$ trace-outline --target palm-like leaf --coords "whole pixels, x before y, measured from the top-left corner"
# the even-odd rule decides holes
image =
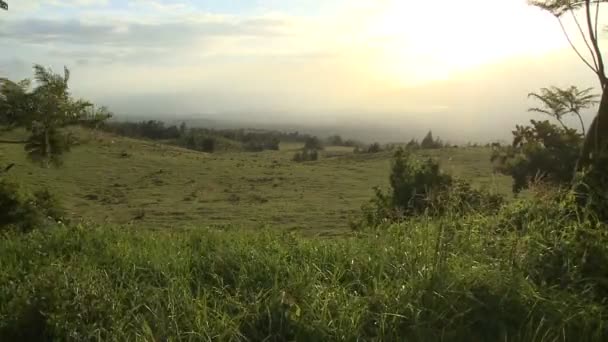
[[[584,123],[581,114],[582,110],[592,107],[598,103],[599,96],[591,93],[594,88],[589,88],[580,90],[575,86],[563,89],[558,87],[544,88],[541,89],[540,94],[536,93],[531,93],[527,96],[537,99],[542,103],[542,107],[534,107],[529,109],[529,111],[543,113],[553,117],[565,128],[567,127],[563,122],[563,117],[568,114],[577,116],[581,123],[581,128],[583,133],[585,132]]]
[[[575,10],[580,8],[585,5],[585,1],[577,0],[529,0],[529,3],[534,6],[538,7],[549,12],[557,17],[559,17],[571,10]],[[608,1],[608,0],[597,0],[592,2],[596,3]]]

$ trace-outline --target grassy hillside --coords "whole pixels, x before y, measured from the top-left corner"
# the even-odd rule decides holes
[[[26,160],[21,145],[0,144],[0,162],[14,161],[18,164],[7,177],[31,188],[49,187],[62,201],[72,217],[102,223],[135,224],[161,228],[168,227],[229,225],[235,227],[255,228],[265,225],[287,229],[298,229],[307,233],[336,234],[348,229],[348,220],[373,194],[373,187],[387,185],[391,153],[386,152],[372,155],[353,155],[350,148],[331,147],[324,151],[321,159],[315,162],[295,163],[290,160],[300,146],[296,144],[284,144],[279,151],[269,151],[258,153],[232,152],[207,154],[156,143],[79,130],[83,143],[66,155],[65,165],[57,169],[42,169]],[[444,168],[453,174],[470,180],[475,184],[508,194],[510,187],[510,178],[492,174],[488,149],[462,149],[421,152],[440,159]]]

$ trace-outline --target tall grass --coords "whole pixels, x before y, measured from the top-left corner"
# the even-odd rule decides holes
[[[0,340],[86,340],[287,341],[355,340],[460,341],[599,341],[608,337],[604,291],[608,250],[604,229],[592,221],[568,214],[567,206],[540,201],[514,203],[495,216],[477,214],[468,216],[420,217],[401,224],[388,225],[340,239],[305,239],[289,233],[197,229],[169,232],[96,226],[65,227],[26,234],[5,234],[0,240]],[[532,212],[521,223],[512,217]]]

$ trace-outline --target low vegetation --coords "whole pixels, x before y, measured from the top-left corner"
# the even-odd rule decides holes
[[[560,124],[531,120],[531,126],[516,126],[510,147],[496,143],[483,147],[453,149],[430,132],[422,140],[401,144],[367,146],[335,136],[323,140],[309,135],[256,130],[217,130],[170,125],[157,121],[109,123],[110,111],[73,98],[68,90],[69,70],[60,75],[35,65],[34,82],[0,79],[0,124],[11,139],[1,139],[2,165],[0,173],[0,341],[110,340],[349,341],[367,340],[452,341],[602,341],[608,339],[608,187],[605,121],[598,120],[608,115],[607,82],[591,18],[590,2],[531,1],[558,17],[586,6],[592,58],[604,91],[598,116],[586,132],[580,111],[598,103],[590,89],[548,87],[529,95],[541,101],[541,106],[530,110],[550,115]],[[526,195],[512,197],[491,187],[500,176],[490,173],[490,160],[506,185],[512,177],[514,195],[526,190]],[[582,133],[565,125],[564,115],[578,116]],[[294,231],[323,231],[325,239],[298,234]],[[350,220],[352,230],[340,229]]]
[[[602,340],[606,335],[605,281],[608,270],[607,228],[595,221],[574,215],[571,200],[552,196],[541,200],[518,200],[502,208],[498,215],[448,215],[437,218],[421,215],[400,224],[386,224],[345,239],[304,239],[289,233],[207,229],[170,231],[136,230],[105,226],[60,226],[51,230],[39,230],[26,235],[5,233],[0,240],[0,340],[162,340],[173,339],[198,340],[413,340],[524,341],[547,340]]]

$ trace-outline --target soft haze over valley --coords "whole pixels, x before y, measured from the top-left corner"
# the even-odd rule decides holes
[[[596,86],[593,77],[577,59],[560,30],[557,21],[521,0],[408,1],[387,0],[181,1],[131,0],[21,0],[12,2],[10,14],[0,17],[0,72],[12,78],[29,77],[32,64],[41,61],[59,71],[66,64],[73,72],[72,84],[75,94],[106,105],[120,117],[161,117],[168,120],[206,118],[227,126],[230,122],[297,127],[316,132],[327,130],[385,141],[421,138],[429,128],[446,139],[462,142],[462,138],[481,141],[509,138],[511,126],[529,119],[527,94],[549,84],[562,85]],[[574,28],[567,17],[564,21],[568,28]]]

